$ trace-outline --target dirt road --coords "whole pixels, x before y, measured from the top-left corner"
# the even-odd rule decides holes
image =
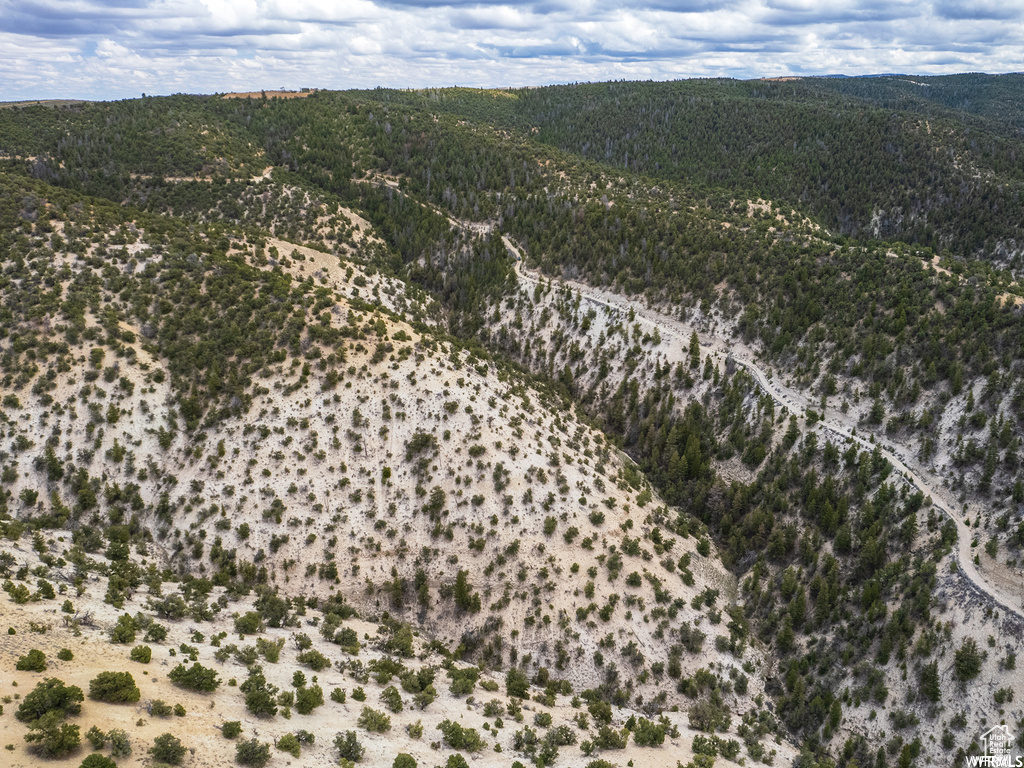
[[[870,451],[877,448],[903,480],[932,499],[934,506],[946,515],[957,526],[956,560],[963,574],[983,592],[1004,609],[1023,618],[1021,587],[1007,575],[984,573],[976,565],[972,551],[973,531],[956,511],[957,503],[943,486],[939,478],[918,463],[906,447],[895,444],[881,434],[864,437],[853,418],[837,410],[826,409],[820,420],[810,429],[843,442],[856,444]],[[805,394],[778,381],[755,362],[756,353],[740,340],[721,337],[704,326],[700,329],[617,294],[576,281],[542,278],[525,269],[521,251],[507,236],[502,236],[503,243],[515,259],[515,272],[520,281],[533,287],[542,279],[566,286],[580,294],[581,299],[614,312],[633,312],[638,321],[656,328],[662,337],[678,338],[680,359],[686,355],[691,333],[696,329],[703,349],[719,360],[730,355],[736,364],[744,368],[775,402],[804,419],[811,406],[821,407]]]

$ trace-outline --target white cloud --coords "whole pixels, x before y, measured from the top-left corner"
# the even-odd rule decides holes
[[[56,97],[119,98],[140,93],[205,92],[287,86],[353,87],[449,85],[521,85],[582,80],[845,73],[860,74],[894,71],[934,74],[966,70],[999,72],[1024,70],[1024,18],[1019,0],[609,0],[506,2],[491,0],[68,0],[0,0],[0,99]]]

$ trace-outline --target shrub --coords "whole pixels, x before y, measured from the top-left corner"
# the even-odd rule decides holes
[[[116,758],[128,756],[132,754],[132,749],[129,736],[123,729],[113,729],[107,733],[107,738],[111,745],[111,755]]]
[[[538,765],[546,765],[555,761],[558,752],[558,748],[554,741],[547,736],[543,741],[539,739],[535,730],[526,725],[523,729],[514,733],[512,744],[514,750],[530,757],[533,762]]]
[[[392,685],[387,687],[381,694],[380,698],[383,703],[388,707],[391,712],[401,712],[403,709],[403,703],[402,698],[396,687]]]
[[[391,721],[389,716],[381,712],[375,710],[364,705],[356,724],[370,732],[382,733],[390,730],[391,726]]]
[[[937,661],[922,666],[919,672],[920,688],[920,692],[923,697],[929,701],[934,702],[938,702],[941,697],[941,691]]]
[[[299,688],[295,691],[295,707],[299,714],[305,715],[309,714],[317,707],[321,706],[324,702],[323,690],[319,685],[315,685],[308,688],[303,687]]]
[[[612,719],[612,713],[610,703],[600,700],[593,700],[588,706],[588,712],[594,718],[595,722],[602,724],[610,724]]]
[[[130,673],[126,672],[102,672],[90,682],[89,693],[90,699],[110,703],[128,703],[140,701],[141,693]]]
[[[117,768],[117,764],[110,758],[99,754],[94,753],[87,756],[80,765],[79,768]]]
[[[509,669],[506,675],[506,692],[508,696],[520,698],[529,698],[529,680],[526,674],[520,669],[514,667]]]
[[[444,741],[454,749],[475,752],[481,750],[484,745],[483,741],[476,730],[472,728],[464,728],[459,724],[446,719],[437,726],[444,736]]]
[[[384,650],[389,653],[393,653],[402,657],[408,658],[413,656],[413,636],[411,627],[407,624],[402,624],[396,629],[384,644]]]
[[[340,703],[345,703],[346,699],[346,691],[342,688],[334,688],[331,692],[330,696],[331,700]]]
[[[640,718],[633,733],[633,739],[635,744],[640,747],[654,747],[662,745],[665,739],[667,727],[661,723],[654,723],[644,718]]]
[[[181,762],[186,752],[186,749],[179,739],[169,733],[165,733],[155,738],[153,747],[148,750],[148,753],[153,756],[154,762],[161,762],[170,765],[180,765]]]
[[[47,667],[45,654],[41,651],[37,649],[32,649],[25,655],[20,657],[16,664],[17,671],[27,671],[40,672],[45,671]]]
[[[160,699],[155,699],[150,702],[147,708],[147,710],[151,716],[162,717],[170,717],[173,713],[173,707]]]
[[[64,714],[59,710],[50,710],[32,722],[30,728],[24,739],[31,744],[38,745],[33,748],[45,757],[54,758],[61,757],[77,749],[80,743],[80,726],[63,723]]]
[[[30,723],[39,719],[44,715],[55,710],[59,710],[63,716],[70,716],[79,714],[81,710],[81,702],[85,699],[82,690],[76,686],[66,686],[61,680],[54,678],[49,678],[39,683],[32,692],[26,695],[15,715],[19,721]]]
[[[263,631],[264,625],[262,618],[258,612],[254,611],[250,611],[234,619],[234,628],[237,633],[241,635],[250,634],[255,634]]]
[[[574,745],[577,741],[577,737],[574,731],[567,725],[564,724],[552,729],[545,737],[545,742],[560,746]]]
[[[209,693],[215,691],[221,682],[215,670],[203,666],[198,663],[194,663],[187,669],[184,664],[177,665],[168,675],[169,679],[177,685],[190,690]]]
[[[412,693],[418,693],[423,691],[432,686],[436,675],[436,669],[431,666],[423,667],[417,671],[408,670],[400,674],[400,679],[402,687],[405,691]]]
[[[980,673],[983,657],[978,648],[976,641],[972,638],[965,638],[960,648],[955,652],[954,661],[954,674],[958,681],[965,682],[971,680]]]
[[[173,620],[179,620],[185,617],[189,612],[189,607],[184,598],[181,594],[172,594],[152,603],[152,607],[161,618]]]
[[[595,739],[595,743],[597,747],[604,750],[615,749],[624,749],[628,736],[624,735],[618,731],[607,725],[601,726]]]
[[[22,584],[15,586],[9,580],[4,583],[4,588],[10,595],[15,604],[22,605],[28,603],[31,597],[31,593],[26,585]],[[13,627],[8,630],[9,634],[13,632]]]
[[[540,727],[549,727],[552,723],[552,715],[547,712],[537,712],[534,716],[534,724]]]
[[[481,609],[481,600],[479,594],[472,594],[473,587],[468,580],[468,571],[464,570],[460,570],[457,575],[453,593],[456,605],[464,612],[478,613]]]
[[[301,753],[301,746],[298,739],[294,734],[289,733],[284,735],[277,740],[276,749],[290,753],[293,757],[298,758]]]
[[[236,763],[257,768],[262,768],[270,759],[270,748],[269,744],[259,742],[256,738],[240,741],[236,747]]]
[[[502,717],[506,715],[506,708],[504,703],[497,699],[493,699],[485,703],[483,712],[485,717]]]
[[[351,655],[359,655],[360,645],[357,634],[354,629],[347,627],[342,627],[337,632],[334,637],[333,641],[340,646],[342,650]]]
[[[143,645],[138,645],[133,648],[130,654],[130,659],[140,663],[147,664],[151,661],[152,655],[152,650],[149,646]]]
[[[65,648],[61,648],[57,654],[57,658],[62,661],[69,661],[73,660],[74,656],[72,650]]]
[[[474,667],[458,668],[453,666],[448,669],[447,675],[453,680],[450,686],[450,692],[457,696],[468,695],[472,693],[479,676],[480,672],[478,668]]]
[[[259,717],[272,717],[277,713],[276,696],[278,692],[278,688],[267,682],[258,666],[252,668],[247,679],[239,687],[240,691],[245,694],[246,707],[250,713]]]
[[[406,753],[398,753],[394,759],[392,766],[392,768],[417,768],[417,761],[410,755]]]
[[[694,704],[689,711],[689,723],[692,728],[708,732],[713,732],[717,730],[724,731],[728,729],[731,722],[731,714],[729,709],[722,699],[717,689],[707,698]]]
[[[269,627],[279,628],[288,618],[289,604],[285,599],[268,591],[263,591],[256,601],[254,606]],[[281,502],[275,502],[272,507]],[[283,637],[280,643],[283,647]]]
[[[723,739],[713,735],[709,737],[703,737],[697,734],[693,740],[693,744],[692,749],[695,756],[700,754],[712,757],[720,755],[727,759],[734,762],[740,750],[740,743],[732,739]]]
[[[107,738],[106,734],[94,725],[86,733],[86,738],[90,743],[94,750],[101,750],[105,744]]]
[[[401,663],[388,658],[372,659],[369,664],[369,668],[374,674],[374,678],[378,684],[384,685],[390,681],[393,677],[397,676],[400,678],[408,672]]]
[[[263,638],[257,638],[256,645],[258,651],[268,663],[277,663],[280,657],[280,653],[285,643],[285,638],[280,638],[276,641],[269,641]]]
[[[413,696],[413,701],[416,707],[422,710],[435,700],[437,696],[437,692],[433,685],[427,685],[423,690]]]
[[[221,726],[222,735],[227,739],[232,739],[237,737],[242,732],[242,726],[240,721],[227,721]]]
[[[111,632],[111,642],[119,644],[130,644],[135,642],[135,638],[138,627],[136,622],[130,614],[124,613],[118,620]]]
[[[349,760],[353,762],[358,762],[364,754],[365,750],[359,742],[355,731],[347,731],[343,734],[337,734],[334,740],[334,746],[339,750],[339,758],[342,760]]]
[[[310,649],[297,655],[297,661],[318,672],[331,667],[331,660],[318,651],[314,649]]]

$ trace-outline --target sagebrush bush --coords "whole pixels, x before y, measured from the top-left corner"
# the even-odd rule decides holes
[[[180,765],[183,758],[186,753],[186,748],[178,738],[168,732],[159,736],[154,739],[154,745],[148,751],[155,762],[161,762],[170,765]]]
[[[37,649],[32,649],[25,655],[20,657],[15,664],[18,671],[26,671],[41,672],[46,670],[47,666],[45,654],[41,651]]]
[[[90,682],[89,693],[89,699],[110,703],[132,703],[140,700],[141,693],[130,673],[126,672],[102,672]]]

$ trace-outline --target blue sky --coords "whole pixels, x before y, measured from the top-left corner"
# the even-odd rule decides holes
[[[1013,0],[545,0],[521,3],[492,0],[49,0],[0,0],[0,101],[33,98],[115,99],[151,94],[313,87],[509,86],[610,79],[669,79],[712,76],[749,77],[824,74],[1003,72],[1024,71],[1024,2]]]

